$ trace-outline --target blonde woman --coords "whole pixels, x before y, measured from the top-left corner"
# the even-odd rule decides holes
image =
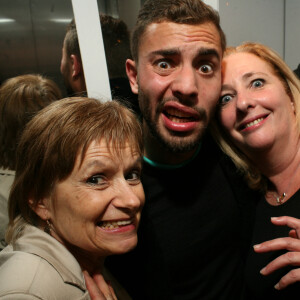
[[[222,88],[216,120],[213,129],[216,138],[225,152],[230,155],[237,166],[244,174],[249,186],[261,191],[261,198],[257,205],[253,239],[254,250],[250,250],[246,264],[245,276],[246,286],[245,299],[291,299],[300,293],[300,242],[298,238],[300,234],[300,158],[300,85],[298,79],[278,55],[271,49],[263,45],[255,43],[246,43],[234,48],[227,48],[222,64]]]

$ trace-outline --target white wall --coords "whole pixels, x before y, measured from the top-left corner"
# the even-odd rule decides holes
[[[220,9],[219,9],[221,20],[221,25],[226,35],[228,46],[235,46],[245,41],[254,41],[263,43],[273,48],[283,57],[284,51],[284,0],[278,0],[219,0]]]
[[[297,67],[300,62],[300,0],[286,0],[286,14],[285,21],[286,19],[285,26],[285,59],[287,63],[294,71]]]
[[[203,0],[203,2],[211,6],[216,10],[219,11],[219,0]]]
[[[228,46],[235,46],[245,41],[251,41],[260,42],[269,46],[278,52],[294,71],[300,62],[300,0],[217,0],[219,3],[219,11],[221,19],[221,25],[226,35]]]

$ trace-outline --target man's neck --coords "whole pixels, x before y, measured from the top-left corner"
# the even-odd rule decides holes
[[[144,156],[152,161],[156,163],[168,165],[178,165],[183,163],[191,159],[194,155],[197,149],[195,149],[191,151],[183,153],[174,153],[170,151],[168,151],[163,147],[159,147],[155,148],[154,149],[153,144],[150,149],[146,147],[145,148]]]
[[[172,165],[178,165],[183,163],[192,159],[194,155],[198,149],[198,147],[196,147],[192,150],[186,152],[176,153],[178,152],[173,152],[165,147],[161,142],[156,139],[153,135],[146,131],[146,133],[144,130],[145,141],[145,145],[144,156],[154,162],[159,164]]]
[[[83,76],[79,76],[75,79],[73,80],[72,85],[73,95],[75,96],[79,96],[86,95],[86,89],[85,80]]]

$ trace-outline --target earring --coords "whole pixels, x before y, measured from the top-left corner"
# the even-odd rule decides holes
[[[51,224],[49,220],[47,218],[46,223],[46,225],[44,229],[44,232],[50,234],[51,228]]]

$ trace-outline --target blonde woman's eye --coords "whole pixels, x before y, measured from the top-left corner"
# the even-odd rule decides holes
[[[221,96],[219,100],[219,103],[222,105],[224,105],[231,101],[232,97],[233,96],[226,94],[228,95]]]
[[[264,85],[264,80],[262,79],[257,79],[253,81],[252,80],[251,86],[255,88],[256,88],[260,87]]]

